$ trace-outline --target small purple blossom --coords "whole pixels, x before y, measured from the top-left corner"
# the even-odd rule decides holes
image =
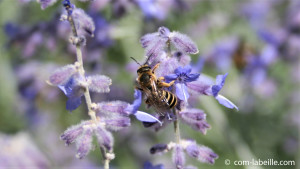
[[[214,164],[214,160],[218,158],[218,155],[213,152],[210,148],[203,146],[201,146],[197,145],[195,141],[189,141],[189,143],[186,148],[186,151],[189,156],[195,158],[200,161],[204,163]]]
[[[192,108],[190,109],[186,109],[182,111],[179,112],[179,116],[182,120],[182,121],[190,126],[195,130],[199,131],[205,135],[208,128],[209,130],[210,126],[206,121],[206,115],[203,111],[199,109]]]
[[[39,2],[41,6],[42,11],[43,10],[50,6],[54,4],[57,0],[38,0],[38,4]]]
[[[80,106],[81,102],[81,97],[83,96],[85,89],[85,87],[81,86],[79,83],[78,78],[74,77],[71,77],[67,83],[63,85],[58,85],[58,86],[64,93],[68,98],[66,105],[66,109],[70,111],[72,111],[76,109]]]
[[[86,14],[83,10],[79,8],[75,8],[72,13],[72,16],[74,20],[75,24],[77,28],[81,35],[82,34],[87,33],[89,35],[93,37],[94,36],[95,26],[95,25],[91,17]]]
[[[66,145],[70,145],[72,143],[83,133],[83,129],[82,124],[79,124],[77,125],[69,127],[60,137],[62,141],[63,139],[66,143]]]
[[[92,91],[100,93],[108,93],[110,91],[109,87],[112,83],[111,79],[109,77],[102,75],[92,75],[94,76],[89,76],[85,79],[87,80],[89,89]]]
[[[67,65],[54,71],[54,73],[52,73],[52,74],[49,78],[49,82],[54,85],[61,85],[66,84],[66,83],[71,77],[72,76],[77,72],[76,69],[75,65],[71,64],[73,65]]]
[[[186,103],[189,97],[189,92],[188,94],[186,83],[191,82],[196,80],[200,75],[199,73],[194,73],[196,74],[191,73],[192,68],[190,66],[187,66],[183,67],[178,67],[174,72],[175,74],[166,75],[165,78],[167,82],[171,82],[171,81],[175,80],[176,91],[176,95],[180,100],[184,100]]]
[[[198,53],[198,49],[196,44],[187,36],[183,34],[176,32],[170,32],[169,28],[163,27],[158,28],[158,33],[152,33],[144,35],[140,40],[142,47],[145,48],[146,52],[146,56],[150,57],[151,55],[151,60],[153,60],[159,56],[164,50],[167,46],[168,45],[173,44],[175,48],[181,52],[190,54],[194,54]]]
[[[183,149],[181,145],[176,145],[173,149],[173,162],[175,165],[177,169],[180,169],[184,167],[185,161],[185,157]]]
[[[93,132],[92,128],[83,126],[84,130],[84,131],[80,138],[76,140],[77,150],[77,152],[76,157],[80,159],[84,158],[90,151],[92,148],[92,140]]]
[[[98,142],[100,146],[104,146],[107,150],[111,150],[113,145],[114,140],[112,135],[111,132],[108,131],[100,125],[98,125],[95,131]]]
[[[120,117],[115,117],[111,119],[108,119],[104,120],[105,124],[106,124],[106,128],[111,131],[117,131],[130,126],[130,118],[126,117],[118,116]]]
[[[119,116],[127,116],[131,113],[128,111],[127,112],[127,108],[130,106],[129,103],[121,101],[111,101],[109,102],[102,102],[98,103],[96,108],[95,109],[97,113],[97,115],[102,116],[116,116],[116,113]]]

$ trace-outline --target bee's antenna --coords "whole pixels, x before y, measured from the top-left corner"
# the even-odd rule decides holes
[[[142,66],[135,58],[131,57],[130,58],[135,61],[138,65]]]
[[[148,64],[148,60],[149,61],[151,56],[153,55],[151,53],[150,56],[149,55],[145,63],[146,64]]]

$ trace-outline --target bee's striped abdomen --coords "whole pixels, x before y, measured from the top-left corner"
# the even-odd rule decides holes
[[[168,91],[163,90],[163,95],[166,99],[167,104],[168,102],[169,108],[174,108],[172,107],[176,106],[177,102],[177,97],[172,93]]]

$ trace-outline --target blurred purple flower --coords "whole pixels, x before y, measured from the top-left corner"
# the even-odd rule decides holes
[[[83,130],[82,124],[79,124],[77,125],[69,127],[60,137],[62,141],[63,139],[66,143],[66,145],[70,145],[72,143],[82,134],[84,129]]]
[[[73,65],[67,65],[54,71],[50,76],[49,78],[49,82],[53,85],[62,85],[67,83],[71,77],[72,76],[77,72],[75,65],[71,64]]]
[[[94,36],[95,26],[95,25],[91,17],[84,12],[85,11],[79,8],[75,8],[72,13],[72,16],[76,26],[79,33],[79,34],[84,35],[82,34],[86,33],[92,37]]]
[[[91,76],[87,76],[86,78],[88,85],[89,89],[92,91],[100,93],[108,93],[110,91],[109,87],[112,83],[111,79],[109,77],[102,75],[95,75]]]
[[[176,145],[173,149],[173,156],[172,154],[173,163],[175,164],[176,168],[180,169],[183,168],[183,167],[185,163],[185,157],[184,153],[183,149],[184,150],[181,145]]]
[[[84,130],[82,134],[76,141],[77,152],[76,157],[80,159],[84,158],[90,151],[92,148],[93,129],[89,127],[81,126],[85,129]]]
[[[146,52],[146,56],[151,56],[151,60],[155,59],[158,56],[163,52],[164,48],[171,43],[176,48],[181,52],[190,54],[194,54],[198,53],[198,49],[195,43],[187,36],[178,32],[170,32],[169,28],[163,27],[159,27],[158,32],[156,33],[152,33],[144,35],[140,40],[140,42],[143,48],[145,48]]]
[[[199,131],[204,134],[206,134],[207,129],[211,128],[210,127],[210,126],[206,121],[206,115],[203,111],[203,110],[192,108],[190,109],[186,109],[178,113],[180,118],[182,119],[182,121],[190,126],[195,130]]]
[[[186,151],[189,156],[195,158],[200,161],[204,163],[214,164],[214,160],[218,158],[218,155],[213,152],[210,148],[203,146],[201,146],[197,145],[195,141],[188,141],[188,145],[186,147]]]
[[[38,4],[39,2],[41,6],[42,11],[43,10],[50,6],[54,4],[57,0],[37,0]]]
[[[144,163],[143,168],[144,169],[165,169],[165,167],[161,164],[155,165],[155,166],[151,164],[151,163],[147,161],[147,162]]]
[[[142,11],[146,19],[150,19],[155,18],[161,20],[162,20],[166,17],[164,11],[163,7],[160,7],[156,0],[135,0],[138,5]]]
[[[166,81],[166,82],[170,82],[174,80],[175,80],[176,91],[176,95],[180,100],[184,100],[186,103],[189,97],[189,92],[188,94],[186,83],[191,82],[196,80],[200,75],[199,73],[191,73],[192,69],[189,65],[187,66],[183,67],[179,67],[173,72],[176,74],[172,74],[164,76]]]

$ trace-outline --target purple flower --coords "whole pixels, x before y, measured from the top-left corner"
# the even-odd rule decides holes
[[[71,77],[67,83],[63,85],[58,85],[58,86],[64,93],[68,98],[66,105],[66,109],[70,111],[72,111],[76,109],[80,106],[81,102],[81,98],[83,95],[85,91],[85,87],[79,85],[79,83],[78,78],[73,76],[74,77]]]
[[[158,5],[160,4],[155,1],[156,0],[136,0],[136,1],[138,5],[141,9],[146,19],[150,19],[155,18],[161,20],[163,20],[166,16],[166,14],[164,10],[164,7]]]
[[[102,75],[92,75],[94,76],[89,76],[85,79],[87,80],[89,89],[92,91],[100,93],[108,93],[110,91],[109,87],[112,83],[111,79],[109,77]]]
[[[122,116],[118,116],[120,117],[116,117],[109,119],[104,120],[105,124],[107,129],[111,131],[117,131],[130,126],[130,118]]]
[[[83,126],[84,130],[84,131],[80,138],[76,140],[77,150],[77,152],[76,157],[80,159],[84,158],[89,152],[92,148],[92,143],[93,129],[91,127],[87,127]]]
[[[98,125],[95,131],[98,142],[100,146],[104,146],[107,150],[111,150],[113,146],[113,142],[114,142],[112,134],[100,125]]]
[[[182,149],[181,145],[176,145],[173,149],[173,163],[175,164],[176,168],[180,169],[184,167],[185,161],[185,156],[183,151],[183,147]]]
[[[83,129],[82,124],[79,124],[77,125],[69,127],[60,137],[62,141],[63,139],[66,143],[66,145],[70,145],[72,143],[83,133]]]
[[[182,111],[179,112],[179,116],[183,121],[185,123],[192,127],[195,130],[199,131],[204,134],[206,134],[206,130],[210,128],[210,125],[204,120],[206,120],[206,116],[202,110],[193,108],[194,109],[186,109]]]
[[[189,141],[189,143],[186,148],[185,151],[186,149],[187,154],[191,157],[195,158],[200,161],[205,163],[214,164],[214,160],[218,158],[218,155],[213,152],[210,148],[203,146],[201,146],[197,145],[195,141]]]
[[[54,73],[52,73],[52,74],[49,78],[49,82],[54,85],[62,85],[67,83],[71,77],[72,76],[77,72],[75,65],[71,64],[73,65],[67,65],[54,71]]]
[[[228,108],[234,109],[232,108],[234,108],[238,110],[238,107],[229,100],[223,96],[217,93],[219,93],[219,92],[222,88],[224,86],[225,80],[228,74],[227,73],[224,75],[218,75],[216,78],[216,80],[215,85],[211,79],[205,76],[201,76],[195,81],[187,84],[187,87],[193,92],[200,94],[212,96],[214,96],[216,100],[217,99],[219,103]]]
[[[157,122],[161,124],[161,122],[155,117],[147,113],[140,111],[138,111],[139,108],[142,102],[142,93],[141,91],[136,89],[134,95],[135,100],[134,100],[133,104],[128,107],[127,110],[128,111],[136,117],[139,121],[146,122],[150,122],[152,123]]]
[[[151,163],[147,161],[147,162],[144,163],[143,169],[165,169],[163,165],[161,164],[155,165],[155,166],[151,164]]]
[[[79,32],[79,34],[83,34],[86,33],[91,36],[94,37],[95,25],[91,17],[86,14],[83,10],[79,8],[75,8],[72,13],[72,16],[76,26]]]
[[[168,82],[175,80],[176,92],[177,97],[181,100],[187,101],[189,97],[189,92],[188,94],[186,83],[191,82],[196,80],[200,75],[199,73],[192,74],[191,72],[192,68],[190,66],[187,66],[183,67],[179,67],[175,70],[175,74],[166,75],[164,79]]]
[[[41,10],[42,8],[43,10],[48,7],[54,4],[57,0],[38,0],[38,4],[39,2],[41,6]]]
[[[146,52],[146,56],[150,57],[151,55],[151,59],[150,62],[158,56],[163,52],[165,47],[170,44],[174,45],[175,48],[181,52],[190,54],[194,54],[198,53],[198,49],[196,44],[187,36],[183,34],[176,32],[170,32],[169,28],[164,27],[160,27],[157,33],[152,33],[144,35],[140,40],[140,42],[143,48],[145,48]]]
[[[128,111],[127,112],[127,108],[130,106],[129,103],[121,101],[111,101],[109,102],[104,102],[98,103],[96,108],[94,108],[99,116],[106,116],[104,117],[111,116],[127,116],[131,113]]]

